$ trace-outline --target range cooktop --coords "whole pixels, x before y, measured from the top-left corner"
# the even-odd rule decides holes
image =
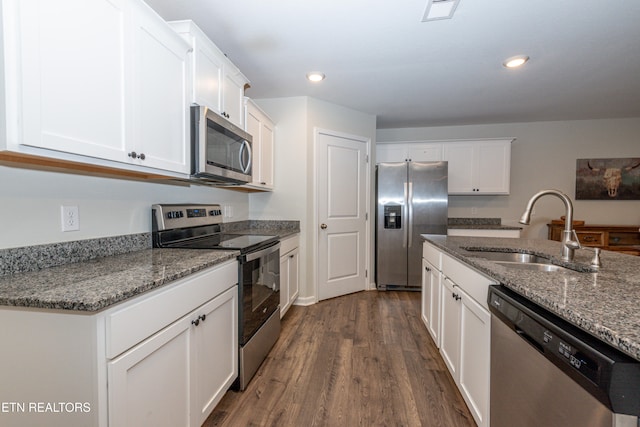
[[[245,253],[269,246],[278,241],[278,237],[273,235],[266,235],[227,233],[221,232],[222,212],[219,205],[202,205],[198,204],[178,205],[162,205],[158,204],[152,206],[152,231],[154,247],[174,248],[239,250]]]

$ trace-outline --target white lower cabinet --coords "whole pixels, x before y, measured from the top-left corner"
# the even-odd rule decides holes
[[[58,425],[67,427],[182,426],[200,427],[238,375],[238,313],[237,262],[233,260],[209,268],[96,313],[67,310],[39,310],[0,306],[0,324],[13,326],[0,329],[2,348],[0,380],[12,387],[0,387],[0,402],[72,402],[74,409],[53,415],[32,411],[0,414],[0,423],[4,427],[20,427],[26,425]]]
[[[230,345],[237,334],[237,289],[233,287],[204,305],[133,348],[109,363],[108,370],[109,392],[109,424],[115,426],[137,426],[148,425],[168,427],[182,425],[200,426],[222,397],[237,375],[237,346]]]
[[[183,426],[190,425],[189,390],[190,377],[189,373],[190,333],[190,319],[183,319],[108,364],[109,402],[109,426],[141,426],[145,425],[162,426]]]
[[[422,318],[440,350],[442,358],[464,399],[477,425],[481,427],[489,427],[490,383],[490,313],[486,302],[489,286],[495,282],[462,263],[441,252],[425,241],[423,253],[423,287]],[[438,256],[441,261],[440,272],[436,266]],[[437,294],[439,298],[438,302],[433,301]]]
[[[423,258],[422,261],[422,309],[421,313],[423,321],[438,348],[440,347],[440,325],[441,299],[440,295],[442,291],[441,276],[439,269]]]
[[[478,426],[489,426],[490,370],[490,325],[491,317],[489,312],[462,290],[458,288],[457,291],[461,298],[460,303],[460,340],[458,378],[458,386]]]
[[[284,316],[289,308],[297,298],[299,294],[299,237],[296,233],[296,235],[281,241],[280,272],[280,318]]]

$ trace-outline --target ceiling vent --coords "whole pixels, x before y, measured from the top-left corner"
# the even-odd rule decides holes
[[[428,0],[423,17],[421,21],[424,22],[436,20],[446,19],[450,19],[453,15],[460,0]]]

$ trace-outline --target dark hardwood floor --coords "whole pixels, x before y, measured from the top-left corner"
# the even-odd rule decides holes
[[[451,426],[476,426],[420,317],[420,293],[391,291],[385,292],[367,291],[327,300],[308,307],[292,306],[283,320],[281,336],[263,364],[244,392],[229,391],[206,421],[203,427],[222,426]]]

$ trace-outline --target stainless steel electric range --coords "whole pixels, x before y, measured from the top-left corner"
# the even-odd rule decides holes
[[[241,252],[238,258],[239,318],[238,327],[239,347],[239,376],[233,388],[244,390],[266,356],[279,337],[280,330],[279,297],[280,283],[279,250],[280,244],[277,236],[269,235],[235,234],[222,232],[222,212],[219,205],[186,204],[157,204],[152,206],[152,228],[153,246],[159,248],[209,249],[237,250]]]

